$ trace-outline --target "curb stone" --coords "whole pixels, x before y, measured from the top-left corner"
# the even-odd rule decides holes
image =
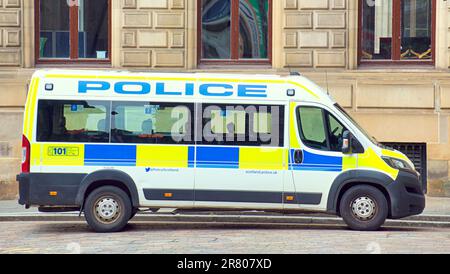
[[[174,225],[181,224],[196,224],[200,223],[205,224],[243,224],[274,225],[286,225],[290,226],[301,225],[333,225],[346,226],[341,218],[327,215],[294,215],[262,215],[242,214],[240,215],[228,214],[139,214],[131,221],[136,222],[165,223]],[[387,220],[384,226],[395,227],[419,227],[442,228],[450,228],[450,216],[446,215],[421,215],[399,220]],[[84,217],[77,214],[34,214],[24,215],[4,214],[0,215],[0,222],[85,222]]]

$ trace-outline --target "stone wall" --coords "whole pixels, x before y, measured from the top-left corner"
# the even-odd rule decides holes
[[[22,113],[14,111],[10,112],[0,111],[0,118],[2,121],[2,127],[8,130],[1,130],[0,137],[0,200],[5,199],[11,199],[16,197],[18,189],[15,179],[16,175],[20,173],[21,145],[20,141],[21,131],[22,117]]]
[[[284,67],[331,68],[345,68],[347,64],[346,62],[347,46],[347,0],[284,0],[283,40],[284,54]]]
[[[23,64],[23,40],[22,36],[23,32],[22,25],[23,4],[22,0],[1,0],[0,3],[0,199],[6,199],[15,198],[17,194],[17,185],[15,182],[15,177],[20,171],[22,118],[23,106],[25,101],[28,79],[30,74],[25,72],[21,76],[20,69]]]
[[[186,54],[185,50],[186,40],[186,32],[185,28],[186,24],[186,5],[185,0],[122,0],[123,4],[121,34],[121,48],[120,63],[122,67],[173,68],[186,68]]]
[[[2,0],[0,3],[0,66],[20,66],[22,61],[22,55],[21,44],[22,39],[21,34],[21,0]]]

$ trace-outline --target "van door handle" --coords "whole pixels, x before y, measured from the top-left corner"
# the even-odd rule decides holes
[[[301,164],[303,161],[303,151],[301,150],[296,150],[294,154],[294,160],[295,164]]]

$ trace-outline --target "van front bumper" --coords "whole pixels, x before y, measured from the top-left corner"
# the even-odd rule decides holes
[[[18,175],[16,179],[19,183],[19,204],[27,206],[81,206],[76,204],[76,198],[81,183],[86,174],[56,174],[34,173],[23,173]]]
[[[392,219],[398,219],[410,216],[417,215],[421,214],[425,207],[425,196],[423,192],[422,186],[420,182],[418,174],[414,172],[400,171],[399,172],[397,179],[392,183],[387,186],[387,190],[391,199],[391,213],[389,217]]]

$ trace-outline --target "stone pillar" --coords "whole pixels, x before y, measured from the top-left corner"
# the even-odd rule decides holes
[[[22,64],[21,37],[21,0],[4,0],[0,2],[0,66],[19,66]]]
[[[137,67],[153,69],[176,68],[186,68],[187,64],[186,51],[186,5],[185,0],[122,0],[122,10],[120,58],[120,66],[125,67]]]
[[[347,28],[347,0],[284,0],[283,40],[284,56],[284,67],[329,68],[347,68],[347,37],[348,33]]]

